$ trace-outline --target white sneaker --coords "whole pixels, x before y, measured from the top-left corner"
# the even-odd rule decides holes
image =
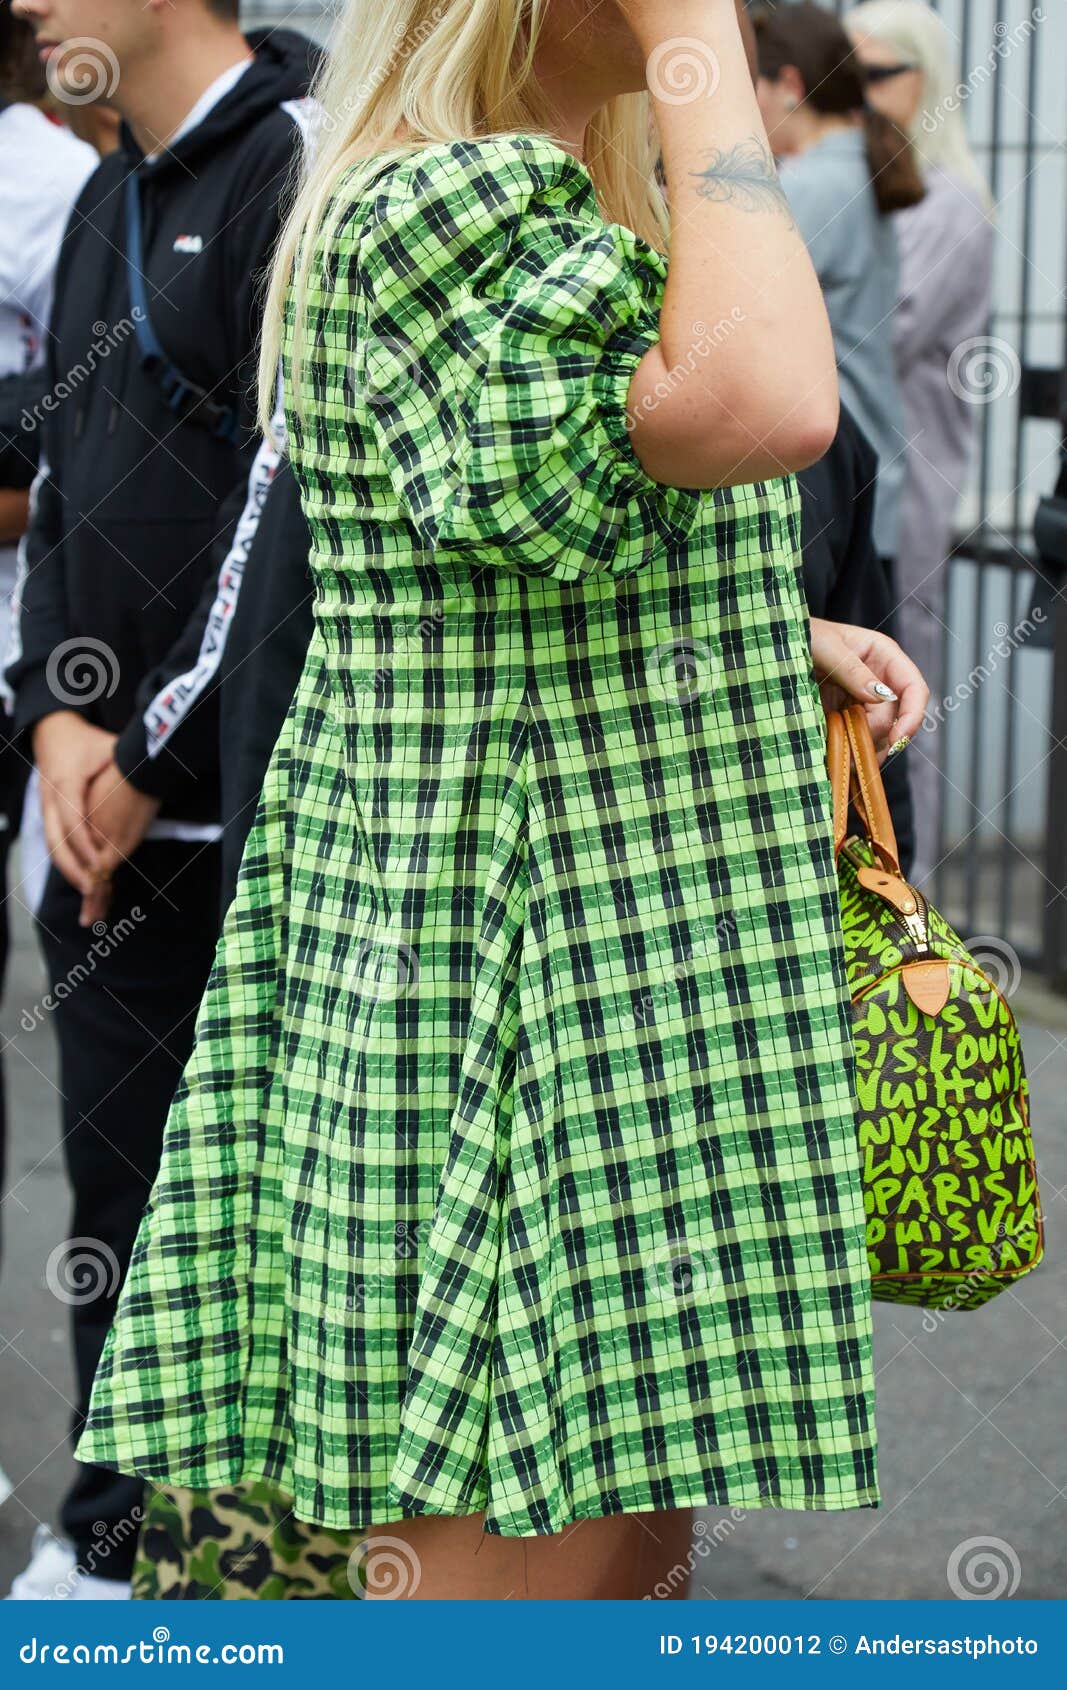
[[[63,1600],[131,1600],[131,1585],[129,1581],[110,1580],[83,1572],[77,1564],[73,1546],[67,1541],[59,1538],[43,1523],[35,1531],[30,1565],[14,1580],[7,1599]]]
[[[33,1539],[31,1560],[25,1570],[14,1579],[7,1599],[55,1600],[71,1596],[76,1566],[75,1553],[70,1543],[55,1536],[48,1526],[42,1524],[36,1528]]]
[[[131,1600],[132,1588],[130,1581],[109,1580],[94,1575],[78,1573],[69,1592],[71,1600]]]

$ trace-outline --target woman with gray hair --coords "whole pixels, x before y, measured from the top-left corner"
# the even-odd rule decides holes
[[[902,528],[897,569],[897,638],[928,680],[935,698],[945,692],[942,654],[948,556],[973,449],[976,417],[975,396],[954,373],[965,348],[987,331],[992,287],[993,253],[992,196],[971,150],[957,93],[959,78],[951,36],[940,18],[922,0],[866,0],[848,13],[845,21],[866,74],[868,101],[909,135],[928,190],[924,201],[894,215],[900,254],[900,297],[895,323],[896,356],[909,443],[901,517]],[[921,735],[908,753],[916,822],[916,857],[911,878],[919,884],[933,873],[938,864],[942,787],[938,735]]]

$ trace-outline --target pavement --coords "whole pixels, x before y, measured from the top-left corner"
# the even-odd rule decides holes
[[[980,1311],[942,1317],[880,1305],[875,1325],[882,1507],[837,1515],[717,1510],[701,1515],[694,1538],[692,1595],[705,1598],[826,1599],[939,1599],[967,1590],[977,1597],[1061,1599],[1067,1591],[1067,1301],[1058,1232],[1067,1202],[1067,1016],[1030,984],[1019,996],[1049,1240],[1049,1259],[1036,1274]],[[65,1307],[47,1286],[48,1257],[66,1231],[68,1200],[59,1142],[56,1055],[47,1015],[24,1018],[45,989],[43,973],[23,911],[15,910],[15,941],[0,1027],[3,1033],[11,1131],[8,1194],[3,1204],[3,1270],[0,1276],[0,1462],[13,1488],[0,1505],[0,1592],[25,1562],[36,1523],[52,1520],[72,1468],[65,1436],[72,1404]]]

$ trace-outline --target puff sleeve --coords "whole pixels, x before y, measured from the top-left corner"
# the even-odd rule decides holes
[[[702,494],[659,484],[645,473],[632,449],[627,417],[628,390],[637,364],[656,340],[665,261],[629,231],[603,222],[589,177],[578,163],[546,141],[515,137],[430,149],[398,164],[359,215],[338,224],[338,249],[357,299],[350,315],[351,404],[385,467],[398,515],[411,523],[424,547],[570,583],[598,574],[626,575],[685,537],[698,518]]]

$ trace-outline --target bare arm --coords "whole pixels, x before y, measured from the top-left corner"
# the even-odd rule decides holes
[[[837,379],[831,334],[817,278],[781,188],[757,103],[734,0],[618,0],[649,62],[649,79],[661,135],[671,205],[672,251],[657,344],[636,371],[629,398],[634,449],[650,476],[668,485],[708,488],[762,479],[805,467],[826,451],[837,428]]]

